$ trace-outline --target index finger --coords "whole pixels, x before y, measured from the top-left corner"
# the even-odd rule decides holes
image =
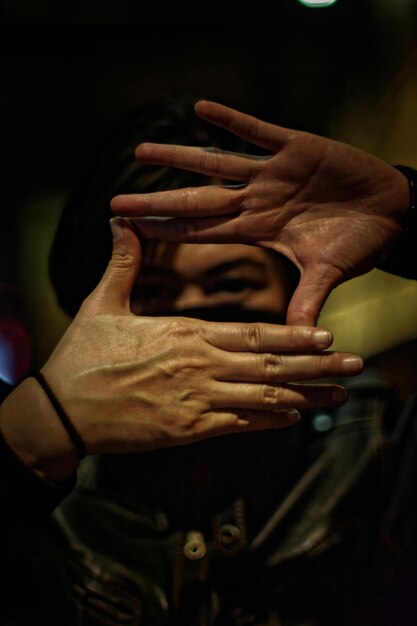
[[[253,352],[258,353],[268,352],[273,353],[285,353],[324,350],[330,346],[333,340],[332,333],[322,328],[295,326],[294,327],[259,323],[254,324],[246,323],[233,323],[203,322],[200,327],[200,333],[207,342],[214,346],[227,351]]]
[[[252,116],[245,114],[223,105],[209,101],[202,100],[196,103],[195,110],[198,116],[208,121],[229,131],[243,139],[262,147],[276,152],[284,147],[294,134],[295,131],[262,121]]]
[[[173,217],[177,216],[188,217],[203,217],[225,215],[238,211],[241,203],[241,186],[239,188],[209,185],[204,187],[195,187],[140,194],[128,194],[115,196],[111,201],[111,208],[113,212],[124,217]]]

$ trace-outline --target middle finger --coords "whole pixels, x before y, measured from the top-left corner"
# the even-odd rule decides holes
[[[147,164],[162,165],[185,169],[189,171],[230,180],[248,181],[259,173],[266,157],[261,157],[241,154],[225,151],[212,147],[196,147],[148,143],[143,143],[136,148],[135,155],[138,160]]]

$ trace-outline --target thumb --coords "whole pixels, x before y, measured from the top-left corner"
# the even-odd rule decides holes
[[[142,257],[140,242],[132,226],[128,220],[117,217],[110,220],[110,225],[113,237],[113,250],[111,259],[100,282],[90,297],[90,307],[92,300],[95,309],[101,313],[130,313],[130,296],[140,269]]]
[[[323,267],[316,266],[316,268],[309,270],[305,270],[295,291],[288,306],[286,323],[289,325],[310,326],[315,326],[320,312],[332,289],[336,286],[337,282]]]

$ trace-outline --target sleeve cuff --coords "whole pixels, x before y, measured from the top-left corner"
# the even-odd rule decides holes
[[[2,514],[0,520],[0,525],[31,525],[45,520],[68,494],[72,491],[76,483],[76,472],[63,482],[57,483],[48,482],[40,479],[12,450],[0,431],[0,498]]]
[[[382,263],[378,265],[378,269],[406,278],[417,279],[417,265],[416,261],[417,239],[417,171],[407,166],[399,165],[393,166],[402,173],[407,179],[409,184],[410,198],[409,208],[405,219],[403,233],[397,241],[388,257]]]

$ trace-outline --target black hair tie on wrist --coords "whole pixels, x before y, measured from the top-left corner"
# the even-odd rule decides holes
[[[32,374],[46,394],[53,407],[72,442],[77,453],[78,458],[81,460],[86,456],[86,447],[81,437],[56,396],[49,385],[43,374],[39,371]]]

